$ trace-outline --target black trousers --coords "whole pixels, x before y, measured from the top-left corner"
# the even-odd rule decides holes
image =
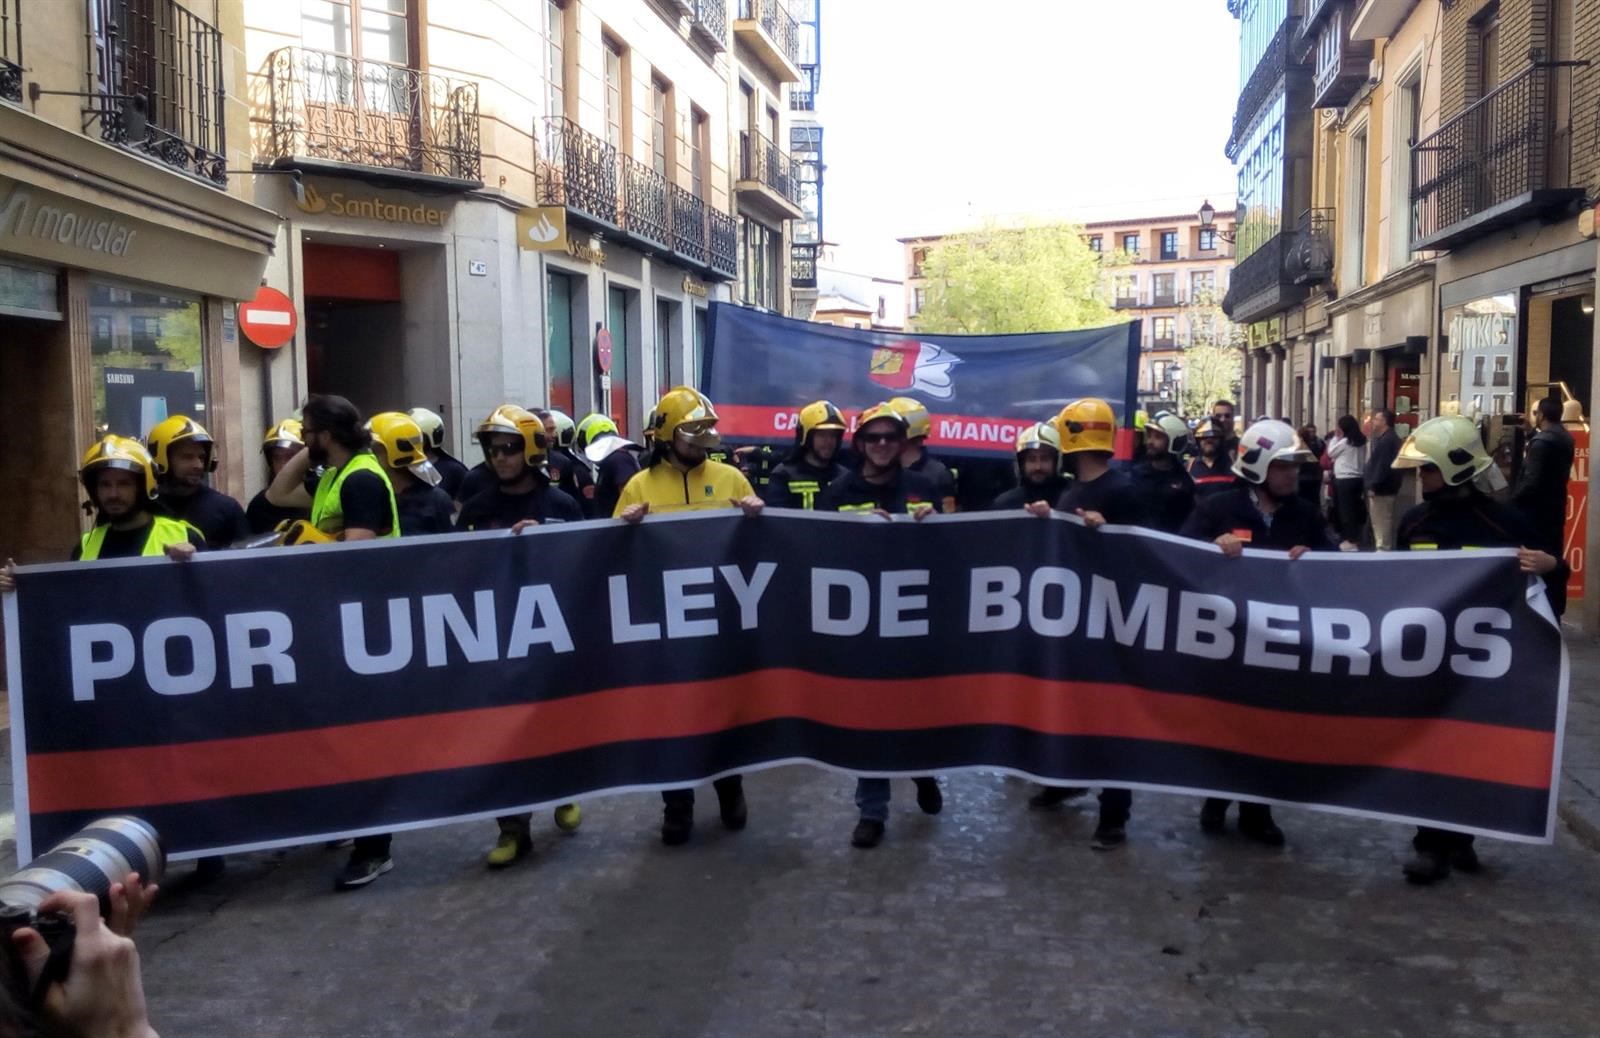
[[[1420,852],[1446,854],[1456,850],[1470,849],[1474,844],[1474,835],[1457,831],[1428,827],[1419,827],[1412,841],[1414,849]]]
[[[1238,814],[1240,827],[1247,828],[1272,821],[1270,805],[1258,802],[1240,801]],[[1204,805],[1206,810],[1218,810],[1224,812],[1233,801],[1221,798],[1207,798]]]
[[[695,801],[695,790],[692,787],[662,791],[662,799],[667,810],[680,809],[692,812]],[[715,780],[713,785],[720,801],[733,798],[742,792],[742,775],[731,775]]]
[[[374,858],[381,859],[389,857],[392,840],[392,834],[380,834],[356,838],[353,844],[352,857],[357,859],[366,858]]]
[[[1098,794],[1099,810],[1099,826],[1124,826],[1131,814],[1132,792],[1128,789],[1105,788]]]
[[[1336,528],[1342,539],[1360,544],[1367,520],[1363,480],[1359,477],[1335,479],[1334,484],[1334,498],[1336,509]]]

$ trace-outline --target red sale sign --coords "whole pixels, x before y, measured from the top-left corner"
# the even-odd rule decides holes
[[[1564,532],[1563,555],[1570,568],[1568,594],[1569,602],[1581,599],[1584,592],[1585,549],[1588,523],[1587,500],[1589,476],[1590,432],[1582,427],[1569,429],[1575,441],[1574,460],[1567,487],[1567,502]]]

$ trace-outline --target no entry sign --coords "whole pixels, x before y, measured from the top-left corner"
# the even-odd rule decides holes
[[[240,329],[249,340],[262,348],[271,349],[279,348],[293,338],[298,321],[292,301],[281,291],[264,286],[259,288],[254,298],[238,306],[238,321]]]

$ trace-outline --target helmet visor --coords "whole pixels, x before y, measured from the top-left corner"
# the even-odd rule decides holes
[[[438,486],[442,480],[442,475],[432,462],[425,459],[407,466],[410,473],[423,482],[430,486]]]
[[[716,421],[711,418],[680,423],[674,433],[676,438],[687,445],[709,449],[719,446],[721,442],[720,436],[716,431]]]

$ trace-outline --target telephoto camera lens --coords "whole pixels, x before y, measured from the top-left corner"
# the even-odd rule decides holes
[[[109,895],[112,884],[123,882],[129,872],[138,874],[146,886],[162,881],[166,857],[156,830],[146,822],[131,816],[114,816],[98,819],[9,877],[0,881],[0,906],[33,911],[48,895],[63,890],[92,893],[98,898],[102,915],[109,915]]]

